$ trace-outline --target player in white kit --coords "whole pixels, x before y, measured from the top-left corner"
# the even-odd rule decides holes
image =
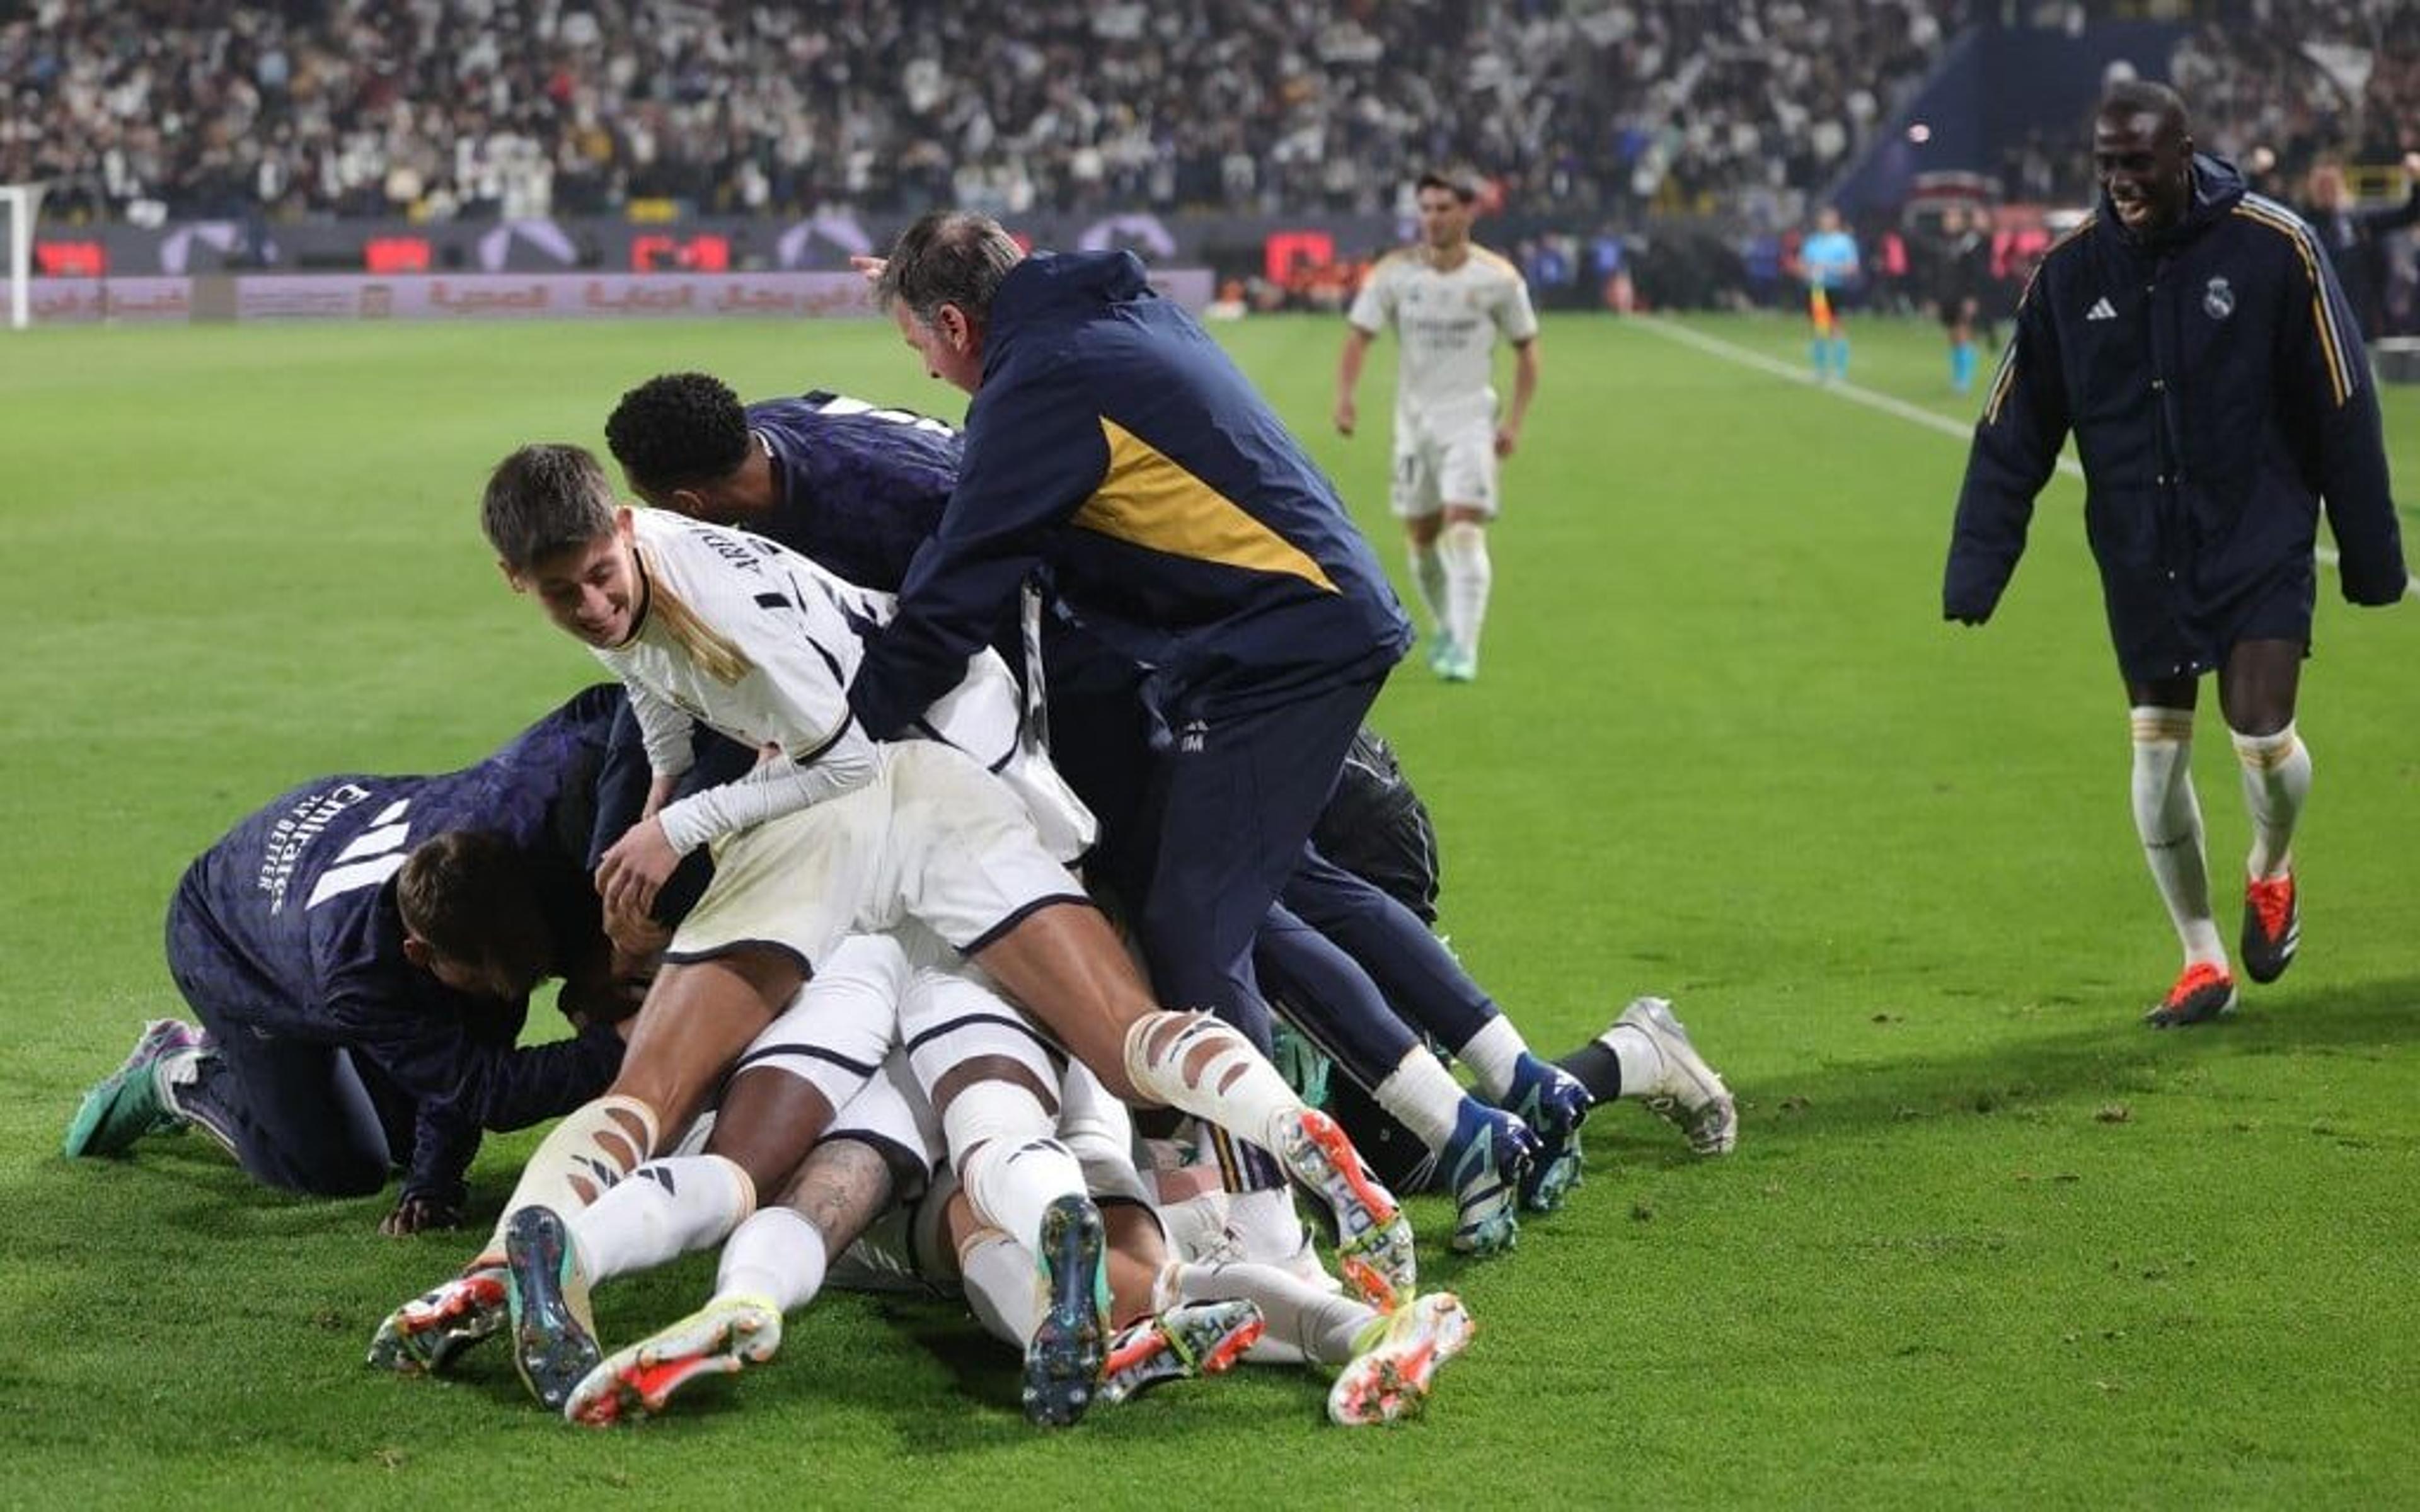
[[[417,1363],[437,1357],[408,1341],[467,1329],[466,1315],[492,1304],[515,1213],[537,1206],[564,1214],[585,1206],[689,1123],[730,1064],[845,935],[918,923],[980,967],[1121,1097],[1173,1104],[1268,1148],[1335,1210],[1346,1278],[1383,1306],[1411,1290],[1410,1227],[1330,1119],[1309,1109],[1241,1036],[1206,1016],[1160,1010],[1109,926],[1061,861],[1090,841],[1090,821],[1029,738],[1005,666],[988,650],[970,658],[969,675],[918,721],[919,739],[876,744],[853,721],[845,692],[888,597],[850,587],[769,541],[648,511],[619,510],[596,458],[576,446],[527,446],[500,464],[488,487],[484,522],[508,579],[626,681],[644,731],[659,796],[685,767],[692,720],[748,746],[779,748],[752,776],[651,811],[606,854],[596,879],[609,914],[643,915],[681,855],[711,843],[715,881],[675,933],[613,1088],[558,1125],[531,1159],[487,1250],[457,1279],[389,1318],[373,1359]],[[1047,1257],[1041,1186],[1072,1187],[1017,1130],[1048,1118],[1049,1089],[1038,1087],[1013,1111],[988,1101],[985,1133],[996,1153],[967,1184],[978,1211]],[[1106,1346],[1105,1324],[1072,1343],[1061,1373],[1074,1392]],[[547,1371],[522,1370],[542,1401],[562,1405]],[[1070,1307],[1094,1277],[1053,1276]]]
[[[1351,306],[1339,369],[1334,423],[1349,438],[1358,425],[1356,393],[1369,346],[1386,327],[1396,330],[1400,350],[1394,427],[1392,509],[1404,521],[1413,584],[1435,630],[1429,657],[1432,670],[1450,682],[1474,679],[1492,579],[1485,530],[1498,512],[1497,464],[1514,451],[1539,379],[1538,324],[1523,276],[1510,261],[1470,241],[1477,193],[1469,182],[1432,172],[1416,186],[1422,242],[1379,259]],[[1493,381],[1494,351],[1499,336],[1514,347],[1514,379],[1511,402],[1500,412]]]

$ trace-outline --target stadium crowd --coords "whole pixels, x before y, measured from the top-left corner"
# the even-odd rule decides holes
[[[146,5],[141,27],[101,0],[43,0],[0,25],[0,180],[52,179],[54,213],[222,214],[257,205],[273,215],[582,213],[659,197],[714,210],[798,211],[829,202],[908,212],[948,202],[1006,212],[1104,207],[1385,210],[1418,165],[1452,159],[1488,165],[1516,202],[1609,211],[1655,200],[1698,206],[1817,186],[1841,165],[1942,48],[1950,3],[1767,0],[1719,8],[1665,0],[1579,6],[1530,0],[1045,4],[999,9],[847,0],[812,12],[722,0],[664,8],[618,0],[551,0],[524,8],[483,0],[294,0],[269,8],[197,0]]]
[[[1922,78],[1962,23],[2006,8],[1957,0],[1767,0],[1714,8],[1675,0],[1189,1],[983,8],[846,0],[811,12],[723,0],[659,8],[623,0],[549,0],[524,8],[486,0],[288,0],[277,6],[154,0],[129,27],[126,7],[95,0],[38,0],[0,24],[0,181],[51,180],[53,214],[472,216],[613,211],[653,198],[717,211],[796,212],[830,203],[900,212],[955,203],[1007,213],[1116,208],[1383,211],[1422,163],[1456,160],[1487,166],[1511,205],[1613,215],[1646,208],[1730,210],[1767,226],[1792,223]],[[2260,0],[2198,30],[2179,52],[2174,71],[2221,150],[2270,146],[2288,174],[2328,153],[2391,162],[2399,123],[2420,107],[2420,14],[2393,0]],[[2087,170],[2080,156],[2040,140],[2012,145],[2004,170],[2017,197],[2073,194]]]

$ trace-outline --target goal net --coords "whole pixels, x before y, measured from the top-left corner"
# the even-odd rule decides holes
[[[39,184],[0,185],[0,224],[5,224],[8,328],[22,331],[29,326],[31,308],[30,292],[35,224],[44,188]]]

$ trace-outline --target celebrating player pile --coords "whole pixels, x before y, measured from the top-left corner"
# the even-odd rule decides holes
[[[1456,1297],[1418,1293],[1410,1225],[1343,1129],[1280,1074],[1256,959],[1284,986],[1280,1007],[1371,1099],[1365,1129],[1419,1146],[1461,1209],[1454,1246],[1482,1255],[1511,1248],[1518,1209],[1551,1210],[1579,1177],[1578,1123],[1592,1102],[1628,1092],[1681,1119],[1705,1153],[1730,1148],[1730,1098],[1664,1006],[1647,999],[1560,1067],[1542,1060],[1406,904],[1311,842],[1358,733],[1410,629],[1332,488],[1223,355],[1120,254],[1028,257],[986,217],[941,213],[910,227],[875,285],[928,370],[974,394],[967,430],[823,393],[749,409],[703,374],[661,378],[626,396],[607,429],[644,510],[619,505],[595,458],[572,445],[523,446],[493,469],[481,522],[511,584],[618,677],[628,697],[592,711],[597,744],[645,761],[644,795],[620,777],[592,830],[593,891],[576,889],[612,978],[646,982],[627,1046],[535,1151],[488,1241],[463,1269],[380,1326],[371,1361],[410,1374],[450,1367],[467,1346],[498,1333],[539,1401],[591,1425],[660,1412],[688,1382],[770,1358],[784,1317],[830,1284],[957,1291],[1022,1357],[1024,1411],[1043,1425],[1249,1357],[1337,1366],[1329,1411],[1339,1423],[1387,1422],[1417,1409],[1475,1327]],[[721,1244],[717,1288],[700,1312],[609,1353],[587,1301],[600,1281]],[[160,1037],[79,1116],[90,1153],[129,1144],[217,1049]],[[282,855],[322,891],[372,844],[401,852],[411,819],[395,804],[384,839],[293,835]],[[457,966],[407,906],[406,964],[511,997],[531,973]],[[1297,1185],[1328,1211],[1341,1295],[1293,1210]],[[1139,1169],[1128,1107],[1162,1112],[1152,1170]],[[1472,1068],[1480,1096],[1466,1093],[1406,1017]],[[1149,984],[1086,884],[1133,921]]]

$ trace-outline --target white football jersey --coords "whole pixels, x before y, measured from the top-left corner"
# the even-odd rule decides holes
[[[1522,274],[1509,260],[1473,244],[1459,268],[1444,272],[1432,266],[1423,248],[1401,250],[1384,256],[1372,270],[1347,314],[1351,324],[1373,336],[1391,324],[1399,340],[1397,407],[1399,413],[1425,416],[1480,408],[1494,412],[1493,353],[1497,335],[1516,344],[1535,338],[1539,327]]]
[[[649,586],[646,611],[630,641],[594,655],[628,687],[653,771],[664,776],[687,770],[691,727],[701,724],[748,747],[778,746],[798,766],[814,800],[860,785],[879,758],[879,748],[854,720],[845,694],[862,658],[862,640],[895,615],[894,596],[849,583],[771,540],[651,508],[632,510],[639,558]],[[1047,848],[1063,861],[1080,854],[1094,840],[1094,822],[1028,734],[1018,687],[1001,656],[987,648],[970,659],[967,677],[928,709],[918,732],[958,748],[999,776],[1023,799]]]

